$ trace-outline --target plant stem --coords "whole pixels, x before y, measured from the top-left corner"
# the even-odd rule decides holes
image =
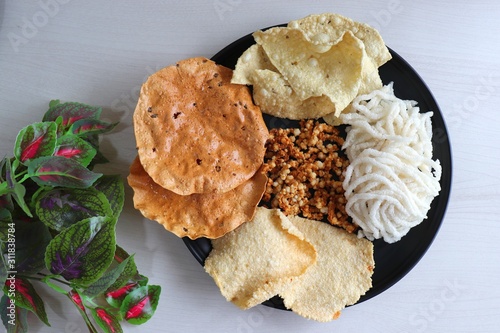
[[[39,281],[42,281],[42,279],[38,277],[24,275],[22,274],[17,274],[17,277],[28,279]]]
[[[19,181],[18,182],[18,183],[22,183],[31,177],[30,176],[29,174],[25,174],[23,178]]]
[[[34,276],[30,276],[21,274],[17,274],[17,276],[22,278],[34,280],[42,282],[44,282],[44,279],[39,277]],[[65,285],[70,287],[71,286],[68,282],[55,278],[50,278],[50,279],[58,282]],[[47,275],[42,273],[37,273],[37,274],[45,277],[49,275]]]
[[[71,287],[70,283],[67,282],[56,278],[51,277],[50,279],[58,282],[67,286]],[[40,275],[44,277],[46,277],[49,275],[42,273],[38,273],[36,274]],[[38,280],[42,281],[44,279],[38,278]]]
[[[22,171],[14,176],[16,177],[14,178],[19,178],[21,176],[25,175],[21,181],[19,181],[20,183],[24,181],[28,178],[30,177],[26,177],[28,176],[24,174],[27,174],[27,170],[24,170]]]
[[[89,329],[89,333],[98,333],[97,329],[95,328],[87,314],[85,310],[81,308],[80,307],[79,305],[74,302],[70,294],[68,293],[67,292],[67,297],[70,298],[70,299],[77,309],[84,320],[86,324],[88,329]]]

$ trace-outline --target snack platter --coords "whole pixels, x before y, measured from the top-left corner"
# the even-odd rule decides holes
[[[415,100],[423,111],[430,110],[434,112],[432,125],[434,137],[433,142],[433,156],[440,160],[443,171],[440,181],[441,187],[440,194],[433,201],[426,219],[419,225],[411,229],[409,233],[398,242],[389,244],[380,239],[374,240],[374,251],[375,269],[372,277],[373,285],[356,303],[360,303],[380,294],[402,279],[420,260],[425,254],[435,237],[439,229],[447,207],[451,184],[451,150],[444,120],[437,104],[429,89],[415,70],[398,54],[393,50],[388,48],[393,58],[379,68],[379,73],[384,85],[394,81],[395,95],[402,99]],[[221,50],[210,59],[215,62],[233,69],[242,53],[255,43],[254,39],[251,33],[233,42]],[[201,238],[193,240],[185,236],[183,240],[186,246],[197,261],[203,265],[212,248],[210,240],[206,238]],[[269,128],[290,126],[291,120],[264,115],[264,119]],[[279,309],[286,309],[281,298],[276,296],[261,304]]]
[[[306,318],[324,322],[339,318],[342,308],[370,299],[392,286],[411,270],[429,248],[442,222],[448,201],[451,181],[451,153],[445,124],[437,103],[421,78],[405,60],[386,46],[378,31],[367,25],[333,13],[323,13],[253,32],[228,45],[210,59],[197,57],[181,60],[154,73],[143,84],[133,118],[137,155],[130,168],[128,182],[134,191],[134,205],[146,218],[156,221],[183,240],[188,249],[214,280],[225,299],[244,310],[260,304],[294,312]]]

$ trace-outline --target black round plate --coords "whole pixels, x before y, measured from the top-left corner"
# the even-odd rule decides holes
[[[394,89],[395,95],[402,99],[414,100],[418,102],[421,112],[433,111],[432,123],[433,131],[433,155],[435,159],[439,159],[443,170],[440,182],[441,186],[441,193],[434,200],[425,220],[419,225],[411,229],[409,233],[398,242],[389,244],[380,239],[374,241],[374,252],[375,268],[372,280],[373,286],[357,303],[363,302],[385,291],[405,276],[417,263],[423,256],[431,244],[441,225],[446,209],[450,193],[452,168],[450,143],[443,117],[435,100],[424,82],[411,66],[400,56],[390,49],[392,56],[391,60],[378,69],[384,85],[394,81]],[[230,68],[234,68],[238,58],[244,51],[254,43],[253,36],[249,34],[237,40],[220,51],[212,58],[216,63],[224,65]],[[203,265],[211,249],[210,240],[203,238],[195,240],[184,238],[184,242],[197,261]],[[285,310],[282,300],[277,296],[262,304]],[[273,125],[277,125],[281,120],[275,120]],[[269,125],[269,117],[265,118]]]

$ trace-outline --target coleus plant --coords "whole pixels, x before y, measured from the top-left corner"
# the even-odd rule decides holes
[[[0,315],[7,332],[28,332],[27,315],[31,311],[45,324],[50,326],[43,301],[36,289],[42,284],[67,297],[81,315],[90,333],[98,331],[97,326],[104,332],[122,332],[121,322],[125,321],[134,324],[142,324],[151,318],[156,310],[161,290],[159,286],[148,284],[148,279],[138,272],[133,256],[116,244],[116,224],[124,203],[124,185],[119,175],[105,175],[92,171],[95,164],[108,162],[99,150],[99,135],[113,129],[116,124],[100,120],[102,109],[79,103],[61,103],[57,100],[50,102],[48,110],[41,121],[23,128],[18,134],[13,152],[14,157],[4,157],[0,163],[0,282],[3,286],[3,295],[0,301]]]

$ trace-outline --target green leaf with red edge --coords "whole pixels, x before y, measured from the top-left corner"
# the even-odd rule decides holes
[[[92,185],[102,174],[92,172],[74,160],[59,156],[52,156],[48,157],[42,157],[31,161],[28,165],[28,174],[39,186],[62,186],[72,188],[86,188]]]
[[[57,127],[55,122],[50,121],[48,122],[38,122],[25,127],[19,133],[16,139],[14,151],[14,157],[24,164],[28,161],[34,159],[44,156],[49,156],[53,154],[56,145],[57,133]]]
[[[147,321],[153,316],[158,304],[159,298],[161,291],[161,287],[156,285],[147,285],[135,289],[126,296],[120,308],[120,315],[128,322],[135,325],[139,325],[144,323]]]
[[[105,333],[122,333],[123,331],[121,326],[117,317],[105,309],[101,307],[96,307],[98,308],[90,309],[92,315],[95,321],[99,326]]]
[[[55,150],[53,154],[55,156],[60,156],[72,159],[76,161],[83,166],[87,167],[95,156],[97,152],[91,144],[76,135],[65,135],[57,139]]]
[[[5,295],[3,295],[0,301],[0,314],[3,324],[6,329],[6,333],[28,333],[28,325],[27,316],[28,310],[18,307]]]
[[[43,193],[38,196],[36,204],[36,214],[45,225],[57,231],[60,231],[84,219],[96,216],[109,216],[113,215],[110,204],[104,194],[92,187],[83,189],[61,188],[56,188]]]
[[[106,292],[105,297],[108,304],[116,308],[120,308],[124,300],[127,296],[130,293],[134,290],[140,287],[146,286],[148,282],[148,278],[142,275],[138,274],[134,278],[129,280],[122,286],[118,288],[114,288],[110,287]]]
[[[45,114],[42,121],[55,121],[58,117],[62,117],[62,120],[59,131],[61,132],[65,132],[76,122],[82,119],[99,119],[102,112],[102,108],[98,107],[91,106],[86,104],[75,102],[69,102],[61,103],[57,100],[49,102],[49,110]]]
[[[57,235],[52,240],[47,247],[45,253],[45,262],[46,266],[53,274],[60,275],[77,287],[84,288],[98,280],[108,268],[113,260],[116,247],[116,239],[115,228],[117,220],[113,217],[104,217],[100,216],[86,219],[79,222],[63,230]]]
[[[41,298],[36,291],[32,284],[27,280],[19,277],[13,276],[9,276],[6,281],[3,289],[4,294],[15,301],[15,305],[19,307],[30,311],[36,314],[41,321],[48,326],[50,326],[45,310],[44,304]]]
[[[89,135],[100,134],[108,132],[112,130],[118,123],[110,123],[103,121],[95,119],[80,119],[72,124],[69,130],[70,133],[84,137]]]
[[[107,271],[96,281],[87,287],[82,292],[82,296],[90,298],[93,298],[105,292],[120,276],[126,267],[128,263],[133,257],[129,257],[119,264],[111,268]]]
[[[74,289],[71,289],[67,294],[68,297],[72,302],[80,311],[85,313],[86,312],[83,303],[82,299],[79,293]]]
[[[134,278],[129,280],[123,285],[117,288],[110,287],[106,292],[105,297],[106,295],[106,301],[111,306],[119,309],[122,305],[124,299],[129,294],[137,288],[146,286],[148,283],[148,278],[142,275],[138,274]]]
[[[139,283],[135,281],[130,281],[124,285],[119,288],[111,290],[106,292],[105,297],[106,300],[108,304],[115,308],[119,309],[127,295],[131,293],[134,290],[140,287]]]
[[[137,288],[146,286],[148,283],[148,278],[142,275],[138,274],[134,278],[129,280],[123,285],[117,288],[110,287],[106,292],[105,297],[106,295],[106,301],[111,306],[119,309],[122,305],[124,299],[129,294]]]
[[[139,274],[135,265],[135,262],[129,260],[129,264],[124,271],[118,280],[110,287],[108,289],[105,294],[105,298],[108,304],[116,308],[120,308],[124,300],[130,292],[140,287],[148,285],[148,278],[144,276]],[[115,261],[116,259],[116,253],[115,255]]]
[[[105,195],[109,202],[113,215],[114,216],[118,217],[121,212],[123,208],[125,195],[124,192],[124,185],[120,175],[103,175],[93,184],[94,188],[101,192]]]

